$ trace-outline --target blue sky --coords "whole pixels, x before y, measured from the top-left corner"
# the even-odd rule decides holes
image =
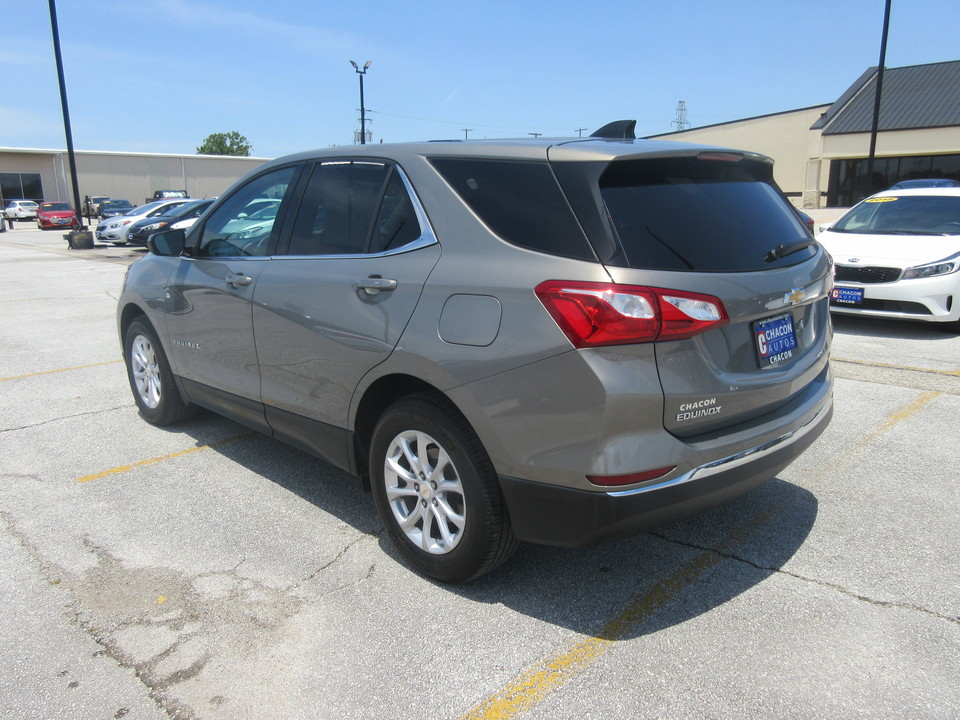
[[[192,153],[209,133],[237,130],[251,141],[255,156],[273,157],[312,148],[351,144],[359,122],[359,82],[348,61],[373,61],[365,80],[365,101],[375,143],[461,137],[516,137],[535,132],[551,136],[587,134],[613,119],[636,118],[638,136],[669,132],[682,99],[693,127],[833,102],[864,70],[878,62],[884,0],[638,0],[606,3],[479,0],[367,0],[363,2],[208,0],[119,1],[57,0],[57,10],[75,148],[79,150]],[[65,148],[48,6],[45,0],[21,0],[15,13],[4,12],[0,62],[4,91],[0,97],[0,147]],[[960,59],[960,0],[893,0],[886,66],[895,67]]]

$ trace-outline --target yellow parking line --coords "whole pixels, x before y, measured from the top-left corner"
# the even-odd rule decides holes
[[[141,460],[130,464],[117,467],[101,472],[77,478],[77,482],[85,482],[127,472],[137,468],[184,456],[204,450],[215,448],[234,441],[254,436],[256,433],[243,433],[211,443],[168,454],[163,456]]]
[[[654,612],[667,605],[683,590],[699,579],[708,570],[721,562],[742,537],[789,506],[788,501],[776,505],[760,513],[728,534],[713,550],[706,550],[629,604],[622,612],[609,622],[594,636],[583,639],[567,649],[535,663],[497,692],[471,709],[461,720],[512,720],[535,706],[547,696],[587,669],[617,641],[629,638]],[[926,392],[918,396],[913,402],[891,413],[879,427],[858,443],[858,447],[877,439],[900,423],[914,416],[930,401],[942,395],[937,392]]]
[[[905,407],[891,414],[883,425],[871,434],[867,439],[874,439],[886,433],[899,423],[910,418],[919,412],[926,404],[942,395],[942,392],[930,391],[921,394],[918,398]]]
[[[605,624],[595,636],[585,638],[568,649],[536,663],[522,673],[498,692],[471,709],[461,720],[510,720],[527,711],[600,658],[615,642],[629,637],[656,611],[667,605],[684,589],[699,579],[702,575],[725,559],[725,555],[743,536],[783,510],[790,503],[784,502],[763,511],[729,533],[714,550],[706,550],[634,600],[617,616]]]
[[[831,361],[865,366],[904,370],[923,373],[953,376],[960,376],[960,370],[941,370],[888,363],[850,359],[837,357],[831,357]]]
[[[72,367],[59,369],[42,371],[4,378],[0,378],[0,382],[12,381],[49,374],[53,374],[62,372],[66,372],[113,364],[122,363],[123,359],[119,359],[112,361],[108,361]]]

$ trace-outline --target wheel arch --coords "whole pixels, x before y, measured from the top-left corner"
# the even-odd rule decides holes
[[[359,476],[365,490],[370,491],[370,480],[369,455],[371,438],[378,421],[388,407],[402,398],[418,394],[427,394],[435,397],[461,416],[469,426],[469,422],[453,401],[438,388],[419,378],[404,374],[390,374],[379,378],[366,389],[357,406],[353,424],[353,440],[352,449],[354,458],[355,474]]]
[[[156,335],[156,328],[149,318],[144,309],[134,303],[127,303],[118,314],[118,328],[121,344],[125,342],[126,333],[130,326],[135,320],[140,319],[147,323]]]

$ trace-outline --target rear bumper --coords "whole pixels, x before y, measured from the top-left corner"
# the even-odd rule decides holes
[[[515,534],[521,540],[540,544],[574,547],[630,536],[651,528],[666,524],[733,499],[774,477],[812,444],[828,425],[833,412],[832,395],[828,397],[810,420],[791,432],[730,456],[704,464],[676,478],[626,491],[592,492],[503,477],[500,481]]]

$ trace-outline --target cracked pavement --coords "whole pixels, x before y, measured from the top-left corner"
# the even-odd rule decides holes
[[[0,301],[0,718],[436,718],[955,718],[960,715],[960,573],[954,560],[960,550],[958,463],[960,338],[911,324],[836,322],[836,412],[829,430],[782,475],[727,506],[622,542],[580,550],[523,546],[511,563],[476,583],[443,587],[407,570],[385,539],[370,498],[350,476],[318,460],[206,413],[174,429],[153,428],[138,418],[127,387],[112,313],[125,266],[136,254],[65,250],[58,235],[21,229],[0,235],[0,260],[7,271]]]

